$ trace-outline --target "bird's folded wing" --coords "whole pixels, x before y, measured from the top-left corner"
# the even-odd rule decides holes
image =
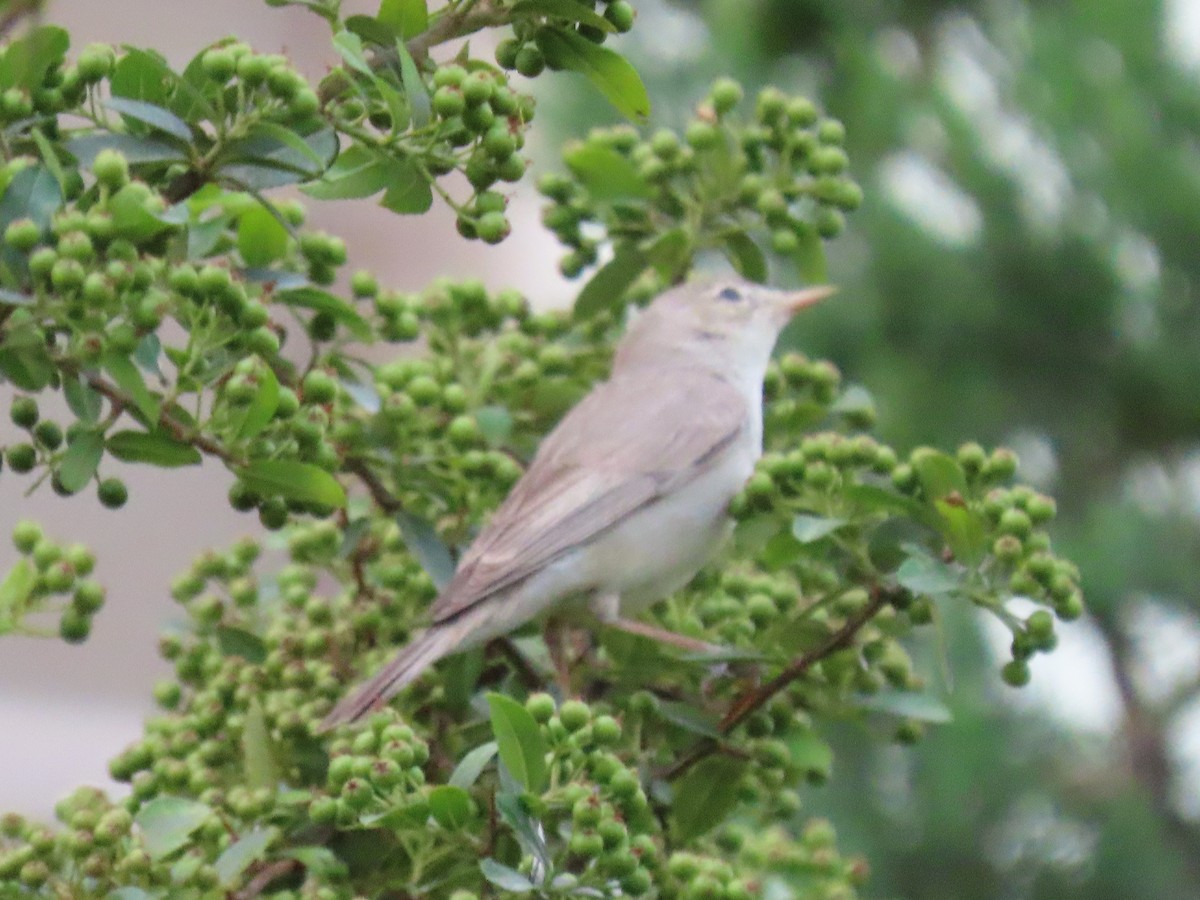
[[[498,591],[518,583],[567,552],[611,528],[642,507],[693,479],[707,461],[737,438],[747,423],[747,405],[739,392],[722,379],[701,370],[681,371],[678,367],[642,368],[636,373],[618,376],[594,389],[562,421],[545,440],[529,468],[463,558],[454,577],[432,609],[434,623],[447,621]]]

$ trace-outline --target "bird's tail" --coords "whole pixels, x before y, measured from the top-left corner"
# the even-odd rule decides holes
[[[431,665],[449,653],[460,648],[444,628],[433,626],[410,642],[388,663],[367,682],[339,702],[320,724],[319,730],[323,732],[342,724],[354,722],[379,708],[406,686],[415,680]]]

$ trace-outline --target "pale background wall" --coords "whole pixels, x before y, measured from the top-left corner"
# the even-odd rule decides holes
[[[167,583],[200,551],[258,531],[256,518],[232,512],[225,500],[229,473],[209,460],[199,468],[165,472],[144,466],[114,467],[106,459],[105,468],[127,480],[131,499],[120,515],[104,510],[89,492],[67,501],[45,488],[28,499],[20,496],[31,480],[0,475],[0,578],[15,559],[9,536],[14,523],[25,516],[42,522],[56,540],[84,542],[98,554],[97,576],[109,589],[109,604],[96,618],[92,637],[79,647],[56,640],[0,638],[0,808],[48,816],[56,799],[75,785],[106,782],[106,761],[138,734],[142,717],[151,709],[150,685],[168,669],[156,654],[156,635],[177,611],[167,596]],[[350,252],[349,271],[365,266],[375,271],[384,285],[417,289],[439,274],[480,277],[493,286],[516,285],[540,303],[563,300],[569,291],[556,276],[554,240],[537,226],[537,198],[531,187],[523,186],[512,198],[513,237],[498,249],[460,239],[454,230],[453,215],[443,207],[426,216],[403,219],[368,202],[311,203],[311,224],[344,236]],[[233,32],[262,52],[286,51],[305,74],[316,78],[334,62],[324,22],[296,8],[273,9],[247,0],[60,0],[49,4],[48,20],[69,28],[76,50],[92,40],[155,47],[179,69],[202,47]],[[0,386],[0,445],[15,428],[7,417],[11,391]],[[345,6],[370,13],[377,4],[350,1]]]

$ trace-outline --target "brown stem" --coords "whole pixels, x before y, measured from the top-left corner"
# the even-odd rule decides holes
[[[249,900],[262,894],[265,889],[275,880],[288,874],[301,865],[297,859],[280,859],[269,864],[260,869],[242,890],[232,895],[232,900]]]
[[[365,459],[353,457],[348,457],[344,463],[345,470],[355,475],[366,487],[372,498],[381,509],[389,514],[399,512],[402,508],[400,501],[391,493],[371,468]]]
[[[777,694],[804,675],[813,665],[849,645],[859,630],[879,612],[891,600],[891,592],[878,586],[867,605],[851,617],[819,646],[792,661],[774,678],[764,684],[748,690],[735,698],[717,727],[722,736],[728,734]],[[665,777],[670,780],[678,777],[704,758],[718,751],[726,752],[719,741],[709,738],[683,756],[665,772]]]

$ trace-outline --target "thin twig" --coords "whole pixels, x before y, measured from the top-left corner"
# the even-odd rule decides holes
[[[356,476],[364,485],[377,505],[386,513],[398,513],[402,508],[400,501],[391,493],[370,467],[365,459],[354,457],[347,457],[344,462],[345,470]]]
[[[286,858],[275,861],[264,867],[250,880],[242,890],[233,895],[233,900],[250,900],[262,894],[265,889],[275,880],[288,874],[302,865],[297,859]]]
[[[814,665],[834,653],[849,646],[858,631],[880,611],[891,599],[890,591],[877,587],[871,599],[865,607],[851,617],[821,645],[789,663],[776,677],[764,684],[746,691],[734,699],[718,726],[719,733],[727,735],[777,694],[804,675]],[[715,752],[732,752],[732,748],[724,748],[719,740],[707,739],[682,757],[666,771],[665,776],[668,780],[678,777],[700,761]]]

